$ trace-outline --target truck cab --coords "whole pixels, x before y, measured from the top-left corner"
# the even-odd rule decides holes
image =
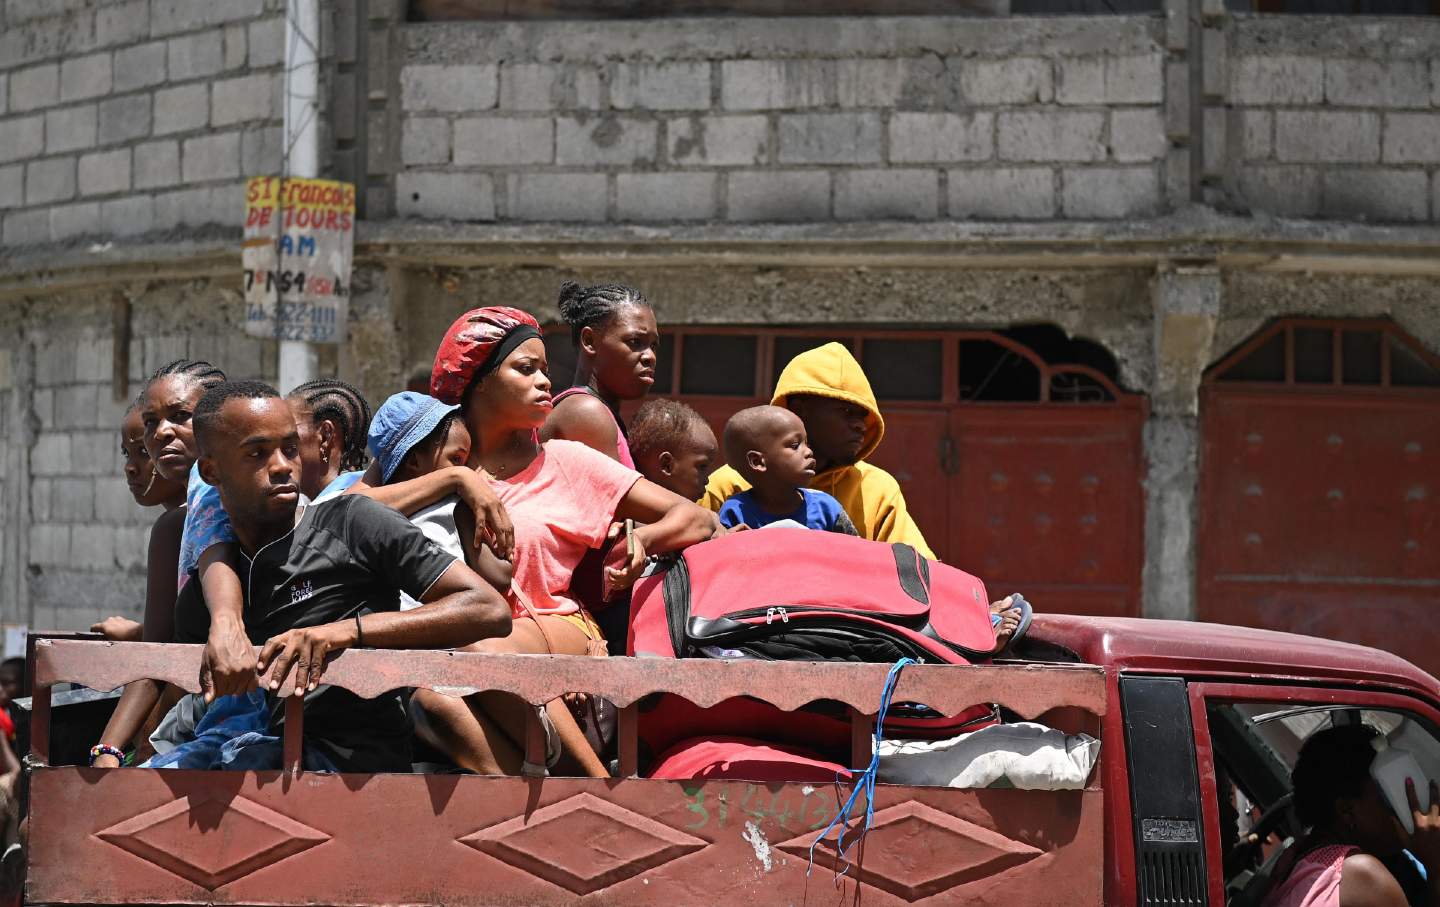
[[[450,774],[333,775],[299,771],[301,712],[297,699],[286,720],[287,767],[281,771],[223,773],[65,766],[49,761],[50,693],[61,682],[105,690],[147,676],[195,690],[199,647],[44,640],[35,647],[27,897],[33,903],[267,904],[791,904],[858,899],[865,904],[1250,905],[1260,902],[1275,860],[1300,830],[1288,808],[1289,774],[1301,741],[1322,726],[1365,721],[1411,751],[1429,776],[1440,777],[1440,684],[1398,656],[1337,642],[1214,624],[1043,615],[1010,660],[979,666],[918,665],[901,672],[894,697],[952,715],[992,702],[1006,718],[1032,720],[1101,739],[1099,764],[1083,790],[960,789],[882,784],[850,822],[847,852],[825,834],[849,786],[745,777],[743,765],[679,780],[648,778],[637,745],[637,727],[656,696],[666,693],[705,707],[742,695],[790,713],[824,701],[851,718],[851,766],[869,764],[874,720],[889,666],[870,664],[475,655],[444,652],[346,651],[327,666],[326,681],[368,697],[396,687],[426,687],[455,695],[499,688],[537,705],[571,690],[601,694],[619,708],[619,778],[497,778]]]

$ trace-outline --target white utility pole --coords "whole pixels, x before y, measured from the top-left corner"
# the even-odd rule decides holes
[[[289,0],[286,16],[283,100],[284,134],[284,175],[288,177],[318,178],[320,166],[319,143],[319,0]],[[295,387],[315,378],[318,370],[318,354],[314,345],[301,341],[281,340],[279,352],[279,391],[287,393]]]

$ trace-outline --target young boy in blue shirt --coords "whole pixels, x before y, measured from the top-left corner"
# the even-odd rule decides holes
[[[727,462],[751,485],[750,489],[733,495],[724,502],[719,511],[720,522],[728,528],[743,525],[755,529],[783,520],[789,520],[808,528],[858,535],[855,527],[838,501],[831,495],[806,487],[815,474],[816,460],[808,444],[804,423],[795,413],[780,407],[767,405],[748,408],[734,415],[724,428],[723,441]]]

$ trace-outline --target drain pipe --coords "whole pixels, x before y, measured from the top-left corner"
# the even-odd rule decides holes
[[[282,172],[285,177],[318,178],[320,169],[319,140],[319,0],[288,0],[286,16],[283,89],[284,150]],[[318,353],[314,345],[302,341],[280,340],[278,380],[280,393],[288,393],[297,386],[314,379],[318,370]]]

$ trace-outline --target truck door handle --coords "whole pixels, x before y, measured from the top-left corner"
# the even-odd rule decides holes
[[[938,444],[938,453],[940,469],[944,475],[954,475],[958,470],[958,466],[955,442],[949,435],[940,437]]]

